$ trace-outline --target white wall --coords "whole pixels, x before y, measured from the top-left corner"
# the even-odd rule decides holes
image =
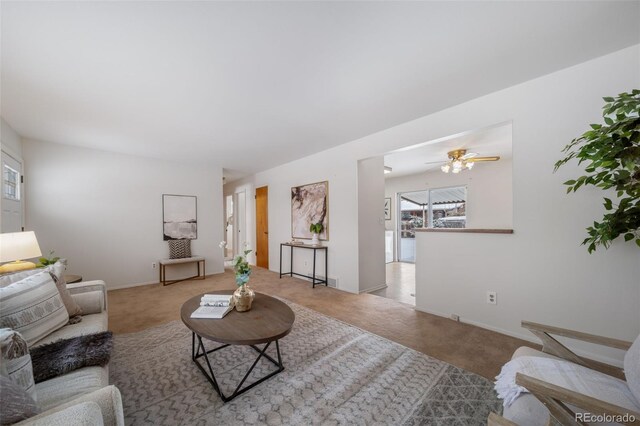
[[[386,287],[385,261],[384,212],[384,160],[382,156],[358,161],[358,236],[359,292],[369,292]]]
[[[465,318],[505,332],[527,334],[519,328],[520,319],[525,318],[622,338],[631,339],[640,333],[640,286],[640,255],[633,244],[615,243],[613,249],[590,256],[580,244],[586,227],[602,213],[601,190],[589,189],[567,196],[562,183],[580,172],[574,163],[553,174],[553,163],[560,158],[562,146],[586,129],[589,123],[599,121],[603,96],[609,96],[640,86],[640,44],[615,53],[509,88],[296,161],[256,174],[254,178],[256,186],[269,185],[269,205],[271,269],[278,269],[278,243],[290,239],[290,208],[289,191],[291,186],[323,180],[330,181],[330,276],[340,276],[339,288],[354,292],[359,291],[357,267],[358,261],[357,161],[423,142],[508,121],[513,121],[513,227],[516,233],[510,237],[514,242],[513,253],[519,257],[519,266],[526,266],[517,277],[517,281],[506,283],[499,288],[499,309],[509,309],[497,319],[487,313],[496,308],[479,301],[477,312],[458,311]],[[445,274],[458,267],[460,256],[452,255],[432,267],[431,273]],[[475,255],[474,264],[487,264],[496,257],[489,249]],[[453,285],[443,290],[462,299],[467,297],[462,287]],[[427,310],[435,307],[417,297],[417,308]],[[440,311],[450,312],[459,306],[453,305]],[[420,276],[418,286],[425,285]]]
[[[220,168],[178,163],[112,153],[52,143],[24,140],[23,151],[27,176],[26,187],[27,198],[26,213],[27,228],[35,231],[43,253],[54,250],[58,256],[66,257],[69,263],[68,272],[82,275],[86,279],[103,279],[110,289],[145,283],[158,282],[158,270],[151,267],[152,262],[168,257],[168,245],[162,234],[162,194],[197,195],[198,240],[192,240],[192,253],[206,257],[207,274],[223,272],[223,252],[217,245],[223,238],[223,221],[222,172]],[[195,265],[190,268],[176,271],[169,277],[195,275]]]
[[[21,138],[18,134],[4,119],[5,118],[0,117],[0,135],[1,149],[15,158],[19,160],[22,158],[22,142]]]
[[[256,174],[254,187],[269,186],[269,248],[270,270],[278,271],[280,243],[291,240],[291,187],[325,180],[329,181],[329,241],[322,241],[323,245],[328,246],[329,266],[329,277],[338,279],[337,288],[355,293],[359,292],[358,267],[358,220],[357,183],[357,161],[355,153],[351,152],[343,156],[345,149],[348,153],[351,149],[348,145],[326,151]],[[305,274],[311,270],[311,252],[307,250],[296,250],[294,261],[296,272]],[[251,224],[253,231],[248,232],[255,235],[255,219]],[[285,258],[283,269],[288,271],[289,265]]]

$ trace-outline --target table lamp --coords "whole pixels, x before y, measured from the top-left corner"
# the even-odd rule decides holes
[[[4,233],[0,234],[0,262],[9,262],[0,266],[0,273],[5,273],[31,269],[36,267],[35,263],[22,261],[22,259],[29,259],[41,256],[41,252],[34,231],[25,231],[27,232]]]

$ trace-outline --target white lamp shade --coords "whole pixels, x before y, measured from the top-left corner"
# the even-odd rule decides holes
[[[0,234],[0,262],[10,262],[18,260],[29,259],[41,256],[41,251],[34,232],[32,231],[26,231],[28,232],[4,233]]]

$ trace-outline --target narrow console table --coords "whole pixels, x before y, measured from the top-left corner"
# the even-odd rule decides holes
[[[316,284],[323,284],[328,285],[328,247],[324,246],[318,246],[302,244],[280,243],[280,279],[284,275],[288,275],[292,277],[294,275],[306,278],[312,280],[312,286],[314,289]],[[294,268],[293,257],[294,248],[313,250],[313,267],[311,276],[293,272]],[[318,251],[324,251],[325,255],[325,277],[323,280],[316,278],[316,260]],[[282,272],[283,247],[290,247],[290,272]]]

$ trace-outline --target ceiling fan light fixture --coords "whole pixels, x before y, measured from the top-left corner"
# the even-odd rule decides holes
[[[496,161],[500,159],[500,156],[480,157],[479,158],[477,153],[469,152],[465,149],[457,149],[447,153],[449,160],[440,167],[442,172],[447,173],[451,172],[457,174],[464,170],[471,170],[474,166],[475,162],[482,161],[484,162],[489,161]]]

